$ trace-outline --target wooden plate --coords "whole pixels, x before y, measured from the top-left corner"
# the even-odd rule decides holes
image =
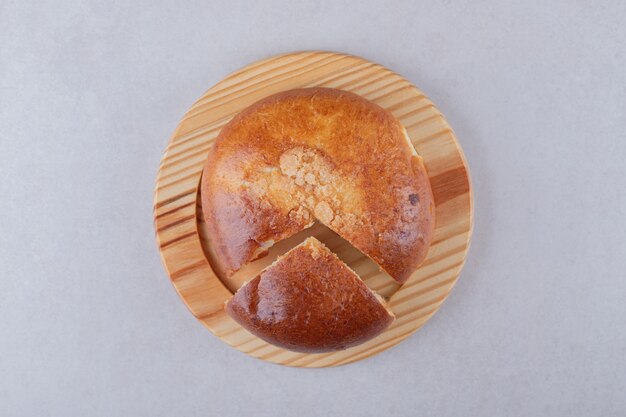
[[[157,178],[154,206],[154,219],[158,244],[164,264],[177,291],[195,317],[218,337],[232,346],[254,357],[280,364],[301,367],[323,367],[350,363],[370,356],[392,347],[413,333],[435,313],[454,285],[464,263],[472,229],[472,198],[468,169],[461,149],[452,130],[443,116],[423,93],[402,77],[379,65],[354,56],[328,52],[299,52],[274,57],[252,64],[232,74],[207,91],[188,111],[176,129],[164,154]],[[330,87],[354,92],[391,111],[406,128],[415,148],[423,158],[428,171],[435,198],[436,210],[436,231],[427,259],[403,286],[399,287],[369,260],[332,232],[320,226],[306,233],[316,235],[354,269],[368,285],[387,297],[397,318],[391,327],[378,337],[364,344],[339,352],[320,354],[295,353],[273,346],[250,334],[230,318],[223,310],[224,303],[245,279],[269,262],[275,254],[305,237],[301,234],[277,246],[268,258],[256,263],[229,280],[222,280],[220,272],[211,267],[212,251],[207,242],[200,208],[199,184],[206,155],[221,129],[234,115],[260,99],[278,92],[295,88],[314,86]]]

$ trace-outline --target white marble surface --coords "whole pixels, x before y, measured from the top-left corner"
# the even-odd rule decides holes
[[[0,416],[8,416],[385,416],[626,416],[626,7],[622,1],[402,2],[298,1],[105,1],[47,2],[0,0],[0,338]],[[211,85],[239,67],[272,54],[307,49],[347,51],[379,62],[400,73],[421,87],[447,115],[467,153],[475,189],[476,214],[473,245],[461,279],[439,313],[419,332],[394,349],[352,365],[326,370],[292,369],[258,361],[228,347],[196,322],[176,295],[159,261],[152,224],[152,195],[156,169],[168,138],[186,108]]]

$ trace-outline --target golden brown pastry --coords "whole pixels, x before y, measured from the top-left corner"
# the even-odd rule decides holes
[[[254,104],[235,117],[222,130],[209,154],[203,173],[201,188],[202,205],[212,245],[223,270],[229,276],[250,261],[263,255],[270,246],[310,226],[317,219],[340,235],[373,260],[398,282],[403,283],[425,258],[433,234],[434,216],[433,196],[422,159],[417,155],[400,123],[387,111],[360,96],[336,89],[312,88],[287,91],[271,96]]]
[[[288,252],[237,291],[225,307],[228,314],[251,333],[272,344],[294,351],[315,353],[341,350],[364,342],[376,336],[389,326],[394,317],[382,300],[363,283],[361,279],[319,241],[311,237]]]

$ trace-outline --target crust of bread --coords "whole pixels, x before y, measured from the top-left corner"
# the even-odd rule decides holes
[[[223,270],[229,276],[247,263],[263,255],[265,248],[312,225],[316,218],[372,259],[396,281],[404,283],[426,257],[435,224],[433,196],[424,163],[407,138],[404,128],[388,111],[357,95],[336,89],[311,88],[286,91],[266,98],[245,109],[223,128],[209,154],[203,173],[201,188],[202,205],[212,245]]]
[[[316,353],[340,350],[362,343],[382,333],[393,322],[394,317],[381,298],[367,287],[353,271],[316,239],[311,237],[288,252],[237,291],[225,307],[228,314],[251,333],[272,344],[292,351]]]

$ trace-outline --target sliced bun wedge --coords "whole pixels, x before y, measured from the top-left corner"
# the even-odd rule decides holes
[[[239,289],[225,307],[228,314],[251,333],[272,344],[292,351],[316,353],[340,350],[362,343],[382,333],[394,321],[394,315],[386,306],[384,300],[366,286],[360,278],[334,254],[315,238],[311,237],[292,249]]]

